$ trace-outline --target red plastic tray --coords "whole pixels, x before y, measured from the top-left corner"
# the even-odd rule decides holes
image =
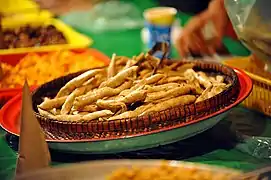
[[[22,91],[22,88],[0,88],[0,107],[1,107],[10,99],[15,96]],[[10,65],[14,66],[21,61],[21,59],[25,57],[28,53],[23,53],[19,54],[14,54],[0,55],[0,61],[6,63],[10,64]],[[110,60],[109,57],[108,57],[99,51],[95,49],[78,49],[74,50],[69,50],[76,53],[89,52],[90,55],[103,62],[107,65],[108,64]],[[34,52],[40,55],[50,53],[48,52]],[[30,88],[34,88],[36,87],[32,87]]]
[[[136,135],[131,136],[129,137],[133,137],[141,135],[146,135],[154,133],[158,133],[164,131],[172,130],[172,129],[193,124],[210,118],[225,112],[236,106],[246,99],[249,95],[251,93],[252,87],[252,82],[248,75],[247,75],[241,70],[234,68],[238,76],[241,89],[240,90],[237,100],[233,103],[223,109],[220,110],[209,115],[192,121],[187,123],[179,124],[173,127],[166,127],[158,130],[147,132],[143,132]],[[15,97],[13,98],[7,103],[5,105],[0,111],[0,126],[6,131],[14,135],[19,136],[20,131],[19,126],[20,128],[20,124],[19,120],[21,107],[22,97],[22,92]],[[86,142],[95,141],[106,140],[110,140],[114,139],[112,137],[108,138],[98,139],[95,140],[91,139],[69,140],[57,140],[47,137],[46,141],[51,142]],[[125,137],[121,137],[119,138],[123,138]]]

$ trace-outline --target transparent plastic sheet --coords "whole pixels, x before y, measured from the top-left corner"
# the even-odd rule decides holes
[[[270,53],[271,45],[271,20],[270,22],[271,10],[270,12],[271,1],[265,0],[225,0],[225,6],[228,13],[230,19],[237,34],[239,38],[244,44],[247,48],[251,50],[253,54],[254,54],[265,63],[265,70],[271,72],[271,51]]]
[[[257,158],[271,159],[271,138],[265,137],[250,136],[242,135],[243,141],[243,142],[237,145],[236,148]]]
[[[270,12],[271,1],[265,0],[225,0],[225,6],[233,26],[240,40],[258,57],[265,63],[265,70],[271,71],[271,55],[270,51],[271,47],[271,20],[270,22],[271,10]],[[264,158],[271,159],[271,136],[269,136],[267,132],[271,132],[270,118],[266,120],[264,116],[255,116],[245,112],[246,116],[239,118],[235,118],[239,121],[246,121],[253,118],[255,119],[253,124],[257,125],[263,118],[268,122],[262,126],[266,129],[264,134],[260,134],[244,135],[243,133],[239,133],[241,143],[236,146],[236,148],[243,152],[247,153],[257,158]],[[247,123],[246,129],[249,125]]]
[[[119,1],[104,1],[106,2],[101,2],[94,6],[91,10],[87,11],[81,11],[70,13],[61,17],[62,20],[68,24],[74,27],[88,32],[97,33],[112,31],[118,31],[130,29],[141,28],[144,26],[144,20],[141,11],[132,3],[125,2]]]
[[[235,147],[237,149],[242,152],[246,153],[256,158],[261,159],[271,159],[271,117],[266,116],[258,112],[246,109],[241,106],[236,108],[231,112],[230,112],[225,121],[231,121],[231,128],[234,133],[237,137],[238,142]]]

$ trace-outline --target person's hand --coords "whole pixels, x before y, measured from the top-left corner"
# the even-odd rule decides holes
[[[220,48],[222,44],[222,39],[225,32],[228,24],[230,23],[224,6],[224,0],[213,0],[209,5],[208,9],[192,18],[184,28],[182,34],[178,40],[177,47],[179,52],[182,57],[185,57],[191,53],[195,54],[208,55],[215,53],[216,49]],[[213,24],[215,33],[210,41],[205,39],[203,32],[204,27],[210,22]]]

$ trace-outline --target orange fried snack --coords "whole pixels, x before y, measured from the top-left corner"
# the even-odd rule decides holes
[[[31,86],[41,85],[42,84],[57,78],[68,74],[92,68],[104,66],[105,63],[94,57],[88,52],[76,53],[68,50],[64,51],[51,52],[47,54],[40,55],[36,53],[30,53],[20,60],[20,62],[14,66],[4,63],[1,64],[4,74],[4,75],[0,82],[0,88],[13,88],[22,86],[26,77]]]
[[[231,180],[237,174],[223,173],[213,172],[209,170],[202,170],[195,168],[174,167],[167,165],[163,165],[159,167],[154,167],[138,168],[134,167],[130,169],[128,168],[122,168],[118,169],[112,173],[108,178],[107,176],[107,180]]]

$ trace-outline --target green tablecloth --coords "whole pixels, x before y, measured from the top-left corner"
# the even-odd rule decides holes
[[[95,42],[93,47],[98,49],[106,54],[110,56],[113,53],[130,56],[137,54],[144,49],[144,45],[141,43],[140,30],[131,30],[123,32],[119,32],[105,33],[97,35],[86,32],[82,33],[89,35],[93,38]],[[225,166],[244,170],[248,170],[256,168],[265,164],[269,161],[265,160],[259,159],[254,158],[247,154],[245,154],[233,148],[217,148],[208,151],[200,156],[191,157],[186,160],[192,161]],[[0,130],[0,179],[3,180],[11,178],[15,168],[17,155],[7,144],[4,137],[5,132],[2,130]],[[247,55],[250,53],[238,42],[236,42],[228,38],[224,38],[224,42],[230,53],[234,55]],[[152,1],[148,1],[134,0],[135,4],[142,10],[156,5],[156,3]],[[182,24],[186,23],[190,16],[180,13],[179,12],[178,17],[182,20]],[[241,116],[233,115],[229,121],[235,121],[235,118],[239,118]],[[241,117],[245,119],[246,115],[251,117],[246,110]],[[237,108],[235,111],[236,114],[244,110],[241,108]],[[267,118],[259,117],[266,120],[266,122],[271,120]],[[208,144],[201,144],[201,146],[208,146]],[[214,137],[218,135],[214,134],[211,136]],[[176,52],[173,57],[177,57]],[[79,32],[83,30],[78,29]],[[217,131],[212,133],[218,133]]]

